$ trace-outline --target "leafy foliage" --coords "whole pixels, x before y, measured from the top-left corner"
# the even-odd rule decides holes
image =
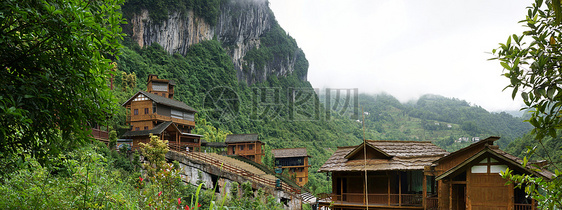
[[[0,209],[28,209],[32,208],[51,209],[55,208],[68,209],[102,208],[117,209],[137,209],[136,202],[130,202],[137,199],[133,186],[128,181],[130,176],[135,176],[134,173],[113,167],[115,161],[127,160],[126,158],[110,151],[102,145],[83,147],[67,154],[52,158],[49,165],[43,166],[38,163],[35,158],[29,157],[27,162],[20,164],[18,169],[2,179],[0,186],[0,193],[3,197],[0,201]],[[116,156],[104,156],[111,153]]]
[[[184,15],[191,9],[197,17],[201,17],[212,26],[216,25],[220,14],[220,5],[224,2],[221,0],[161,0],[157,1],[145,0],[129,0],[123,5],[123,10],[127,18],[131,18],[133,13],[139,13],[143,9],[148,10],[151,19],[158,23],[160,23],[168,18],[169,15],[174,12],[178,12]]]
[[[561,67],[562,54],[560,50],[560,44],[562,40],[562,34],[560,30],[560,22],[562,18],[560,0],[554,0],[550,1],[536,0],[528,9],[526,19],[521,21],[528,30],[521,35],[514,34],[508,37],[506,43],[500,43],[500,47],[492,51],[505,71],[504,76],[510,79],[510,83],[506,88],[513,88],[512,93],[514,99],[519,92],[526,105],[526,109],[532,110],[532,114],[528,120],[534,127],[533,131],[522,140],[516,143],[527,142],[531,145],[539,145],[542,150],[542,154],[551,162],[551,168],[555,169],[556,176],[551,182],[526,175],[516,175],[507,170],[503,176],[519,184],[527,184],[525,191],[540,202],[538,207],[548,209],[562,208],[562,188],[559,168],[556,161],[562,159],[558,137],[559,131],[562,126],[562,81],[560,75],[562,71]],[[529,154],[525,154],[525,160],[536,151],[537,147],[528,147]],[[539,141],[528,142],[531,137]],[[546,143],[554,147],[545,147]],[[541,189],[547,192],[541,194]]]
[[[533,132],[537,134],[537,139],[542,139],[545,135],[556,136],[556,129],[561,128],[562,122],[562,87],[558,84],[562,84],[560,64],[562,54],[559,50],[562,39],[562,33],[560,33],[560,25],[556,23],[552,4],[544,4],[544,0],[536,0],[532,7],[528,7],[528,13],[526,19],[521,21],[529,30],[520,35],[514,34],[507,39],[506,43],[500,43],[500,48],[492,50],[496,56],[494,59],[499,59],[501,65],[507,72],[503,75],[510,79],[510,84],[505,88],[513,88],[512,97],[515,98],[519,92],[523,100],[528,107],[533,113],[529,121],[535,128]]]
[[[0,84],[0,135],[0,160],[14,154],[30,154],[41,163],[45,163],[50,155],[55,156],[64,148],[71,148],[86,141],[89,130],[88,127],[97,122],[103,122],[108,114],[114,110],[112,98],[107,83],[110,75],[111,63],[121,45],[119,42],[122,37],[120,24],[122,24],[120,9],[121,0],[99,1],[57,0],[53,1],[31,0],[9,0],[0,2],[0,76],[2,80]]]

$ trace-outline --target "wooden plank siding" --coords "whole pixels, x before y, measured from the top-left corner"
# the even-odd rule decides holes
[[[237,155],[245,157],[255,162],[260,163],[261,163],[262,159],[262,156],[266,155],[263,152],[262,147],[263,143],[259,141],[255,141],[257,142],[250,142],[232,143],[228,143],[227,150],[227,154],[230,155]]]

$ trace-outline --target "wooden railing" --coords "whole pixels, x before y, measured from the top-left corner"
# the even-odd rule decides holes
[[[225,163],[221,161],[211,157],[207,155],[203,155],[197,152],[190,152],[188,153],[185,151],[174,149],[178,147],[171,146],[170,149],[184,154],[189,157],[193,159],[197,159],[201,161],[205,162],[221,169],[227,171],[234,173],[247,178],[261,184],[275,187],[275,180],[266,179],[253,173],[248,171]],[[300,194],[300,190],[289,185],[281,181],[281,186],[283,190],[291,192],[296,194]]]
[[[533,204],[514,204],[514,210],[533,210],[535,209]]]
[[[175,118],[168,116],[161,115],[157,114],[141,114],[137,115],[131,115],[127,116],[127,122],[138,121],[152,120],[167,121],[172,121],[176,123],[188,125],[193,126],[195,126],[195,122],[187,120]]]
[[[438,208],[438,198],[436,197],[427,197],[426,200],[426,210],[437,210]]]
[[[92,128],[91,136],[97,140],[108,141],[109,136],[108,133],[110,132],[102,130],[96,128]]]
[[[397,206],[417,206],[421,207],[423,202],[423,198],[422,194],[368,194],[368,204],[378,205]],[[336,204],[349,204],[349,203],[366,205],[367,201],[365,195],[362,193],[342,193],[341,195],[331,194],[331,200]]]

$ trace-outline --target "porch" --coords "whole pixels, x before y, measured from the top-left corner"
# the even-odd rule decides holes
[[[432,176],[429,180],[423,174],[422,170],[412,170],[410,171],[375,171],[367,172],[367,181],[365,184],[365,179],[364,172],[333,172],[333,181],[334,179],[332,194],[329,194],[327,200],[332,203],[335,208],[349,209],[369,207],[378,208],[401,209],[424,209],[424,204],[428,207],[437,202],[425,203],[423,197],[433,194],[434,190]]]
[[[362,193],[344,193],[340,195],[330,194],[327,200],[330,200],[334,207],[367,207],[367,206],[375,208],[376,207],[398,208],[403,209],[423,209],[423,194],[381,194],[373,193],[366,196]]]

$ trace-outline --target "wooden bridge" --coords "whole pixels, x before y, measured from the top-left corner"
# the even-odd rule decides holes
[[[276,177],[272,175],[268,175],[264,176],[266,173],[248,164],[238,160],[228,157],[212,153],[192,152],[187,152],[171,144],[169,147],[170,150],[183,155],[190,159],[197,160],[216,167],[220,169],[237,175],[243,177],[256,183],[274,188],[276,187]],[[286,183],[281,181],[281,190],[295,194],[300,194],[301,190]],[[258,174],[259,172],[263,172],[263,174]]]

